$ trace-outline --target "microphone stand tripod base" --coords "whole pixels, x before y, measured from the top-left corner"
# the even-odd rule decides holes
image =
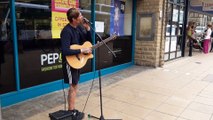
[[[101,115],[100,118],[97,117],[90,114],[88,114],[88,116],[89,120],[91,119],[89,118],[94,118],[100,120],[123,120],[121,119],[104,119],[103,115],[102,117]]]
[[[98,72],[99,84],[100,99],[100,108],[101,114],[99,119],[98,117],[88,114],[88,118],[93,118],[101,120],[123,120],[121,119],[104,119],[103,110],[102,106],[103,108],[102,100],[102,91],[101,76],[101,71],[99,67]],[[107,45],[103,40],[99,34],[97,34],[97,32],[93,29],[95,28],[91,27],[91,24],[89,24],[91,29],[95,32],[95,36],[96,34],[97,36],[100,40],[107,48],[114,56],[115,57],[116,57],[115,53],[108,47],[110,46],[107,46]],[[99,48],[97,52],[99,55],[100,57],[100,52]],[[97,61],[99,61],[100,60],[98,56],[97,58],[99,59]],[[87,21],[85,18],[83,19]],[[99,66],[99,62],[98,62],[98,66]]]
[[[92,115],[88,114],[88,118],[94,118],[100,120],[105,120],[103,116],[100,116],[100,118],[97,117]]]

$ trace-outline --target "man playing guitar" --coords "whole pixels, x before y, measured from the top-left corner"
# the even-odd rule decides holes
[[[77,69],[72,67],[67,63],[66,56],[74,55],[78,56],[77,55],[82,53],[84,54],[88,54],[92,52],[92,50],[91,48],[71,49],[70,46],[74,44],[80,45],[86,41],[91,41],[92,37],[91,39],[90,25],[89,27],[88,23],[84,22],[83,17],[80,12],[80,11],[75,8],[70,8],[67,12],[67,18],[69,22],[63,29],[60,36],[61,38],[62,58],[63,63],[62,64],[63,69],[64,81],[65,83],[69,83],[70,85],[68,93],[68,109],[71,113],[72,111],[72,118],[75,119],[81,119],[84,117],[84,113],[82,113],[75,109],[75,103],[77,91],[78,84],[80,77],[80,69]]]

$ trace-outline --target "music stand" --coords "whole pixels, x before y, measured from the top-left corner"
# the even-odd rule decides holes
[[[105,119],[103,114],[103,110],[102,95],[102,89],[101,76],[101,72],[99,67],[98,72],[99,82],[99,86],[100,100],[100,109],[101,113],[100,117],[98,117],[88,114],[88,117],[97,119],[102,120],[123,120],[121,119]],[[111,52],[116,59],[116,55],[115,54],[104,41],[98,33],[97,35],[97,33],[91,25],[91,23],[89,22],[87,22],[92,30],[94,31],[95,35],[99,38],[100,42],[102,42],[107,48],[110,52],[110,54]],[[100,54],[100,50],[98,47],[98,56],[99,54],[98,59],[98,66],[99,64],[100,57],[99,59]],[[96,37],[95,38],[96,40]]]

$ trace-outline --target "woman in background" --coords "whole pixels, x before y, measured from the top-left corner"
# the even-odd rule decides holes
[[[212,32],[211,27],[212,27],[211,23],[208,23],[207,25],[207,29],[204,34],[205,35],[203,45],[203,50],[204,54],[207,54],[209,51],[209,43],[211,40],[211,34]]]

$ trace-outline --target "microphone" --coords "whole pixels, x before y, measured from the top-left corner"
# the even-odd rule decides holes
[[[83,21],[88,24],[92,24],[87,18],[83,17]]]

